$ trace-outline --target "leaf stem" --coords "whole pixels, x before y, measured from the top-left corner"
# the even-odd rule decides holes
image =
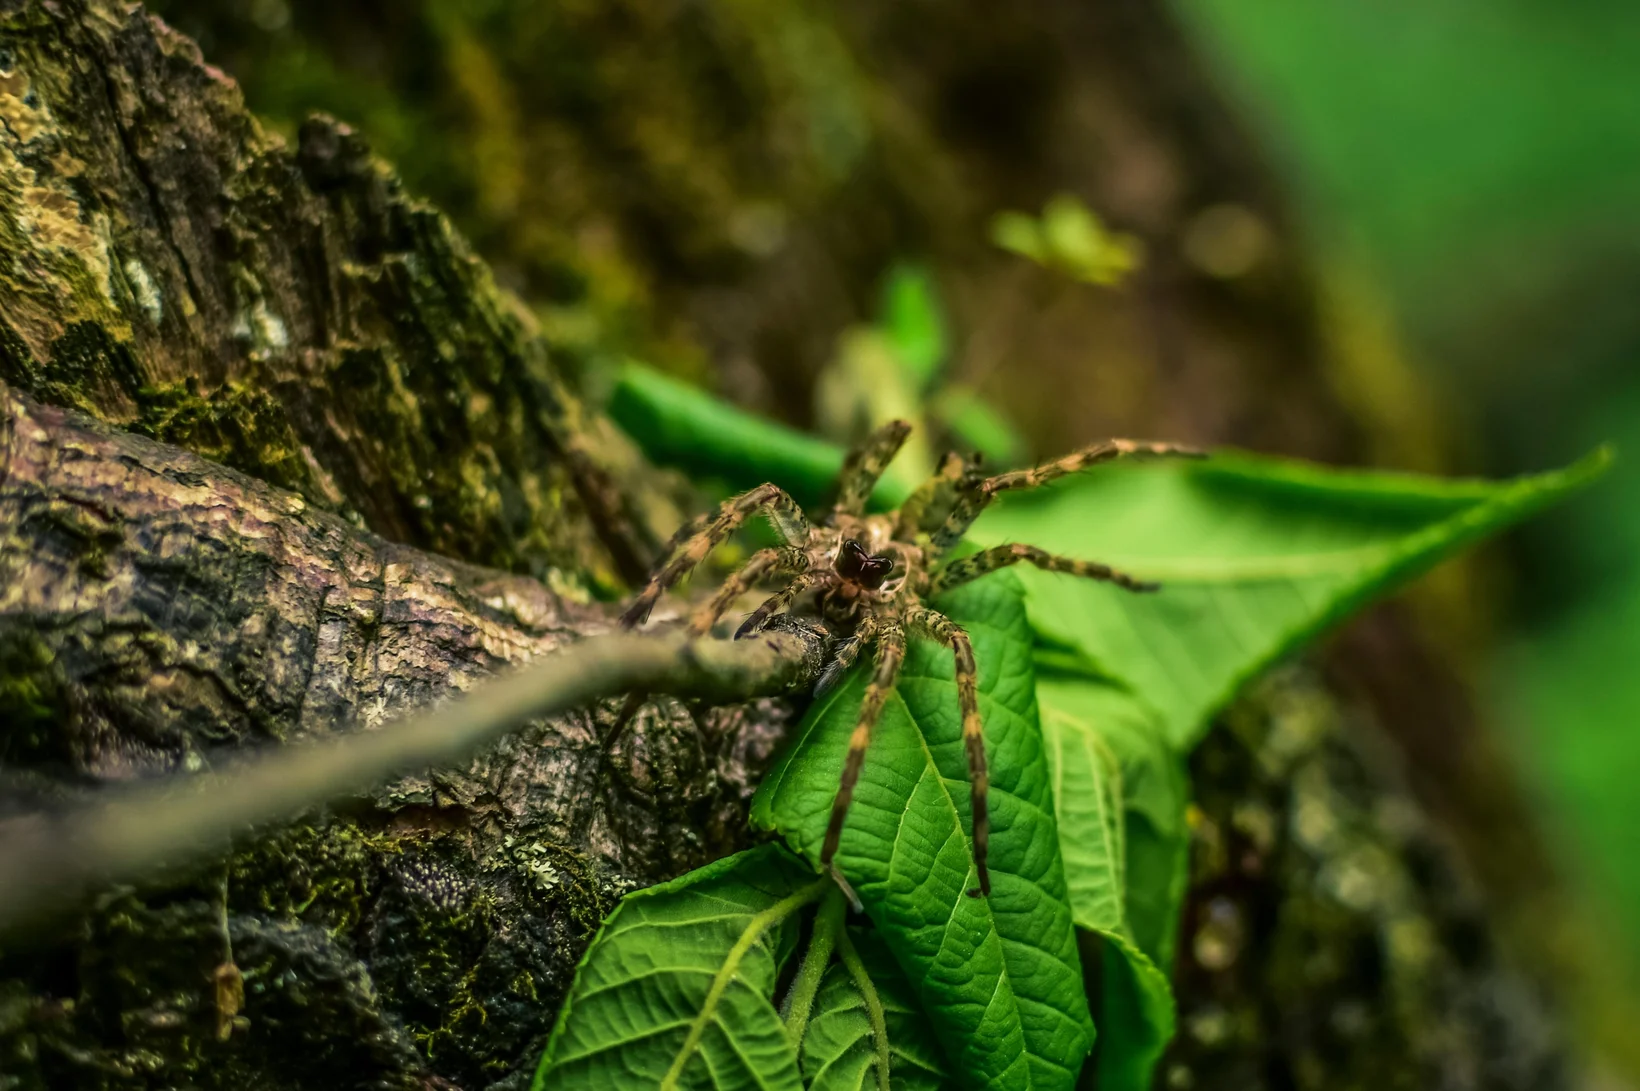
[[[822,878],[788,896],[752,918],[715,975],[701,1009],[691,1024],[689,1031],[672,1064],[660,1083],[660,1091],[676,1091],[684,1069],[698,1047],[722,997],[737,974],[741,962],[767,929],[782,920],[791,913],[821,897],[832,885],[829,878]]]
[[[837,939],[838,952],[843,963],[861,994],[866,1006],[874,1041],[875,1062],[879,1091],[890,1091],[890,1056],[885,1014],[880,997],[844,928],[839,928]]]
[[[817,913],[811,938],[797,976],[788,995],[785,1006],[785,1027],[795,1047],[800,1050],[804,1033],[811,1015],[814,1001],[827,968],[844,918],[845,899],[840,888],[834,888],[823,900]]]

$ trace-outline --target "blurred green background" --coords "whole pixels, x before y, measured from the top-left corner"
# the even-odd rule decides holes
[[[1186,0],[1181,6],[1235,94],[1255,116],[1304,207],[1308,229],[1322,252],[1362,270],[1387,301],[1416,368],[1440,387],[1468,440],[1465,468],[1498,476],[1558,464],[1605,440],[1617,443],[1618,469],[1600,489],[1514,536],[1506,637],[1482,680],[1497,722],[1507,729],[1519,768],[1605,935],[1626,956],[1629,981],[1640,980],[1640,638],[1640,202],[1640,6],[1624,0],[1376,0],[1369,2]]]
[[[505,283],[528,300],[557,349],[587,367],[633,355],[794,424],[825,427],[823,364],[843,330],[877,308],[880,271],[907,254],[935,265],[964,352],[951,393],[994,403],[1044,449],[1134,427],[1353,460],[1364,447],[1336,437],[1309,334],[1282,260],[1274,276],[1164,283],[1151,311],[1189,296],[1171,320],[1208,327],[1192,371],[1144,343],[1144,317],[1030,279],[986,241],[984,224],[1003,207],[1038,208],[1047,194],[1105,170],[1111,184],[1084,194],[1098,211],[1154,239],[1199,233],[1214,210],[1265,217],[1229,221],[1299,239],[1324,293],[1371,328],[1373,368],[1391,356],[1415,386],[1349,409],[1412,445],[1365,447],[1392,466],[1504,476],[1565,465],[1605,440],[1618,445],[1619,467],[1598,489],[1511,537],[1495,576],[1461,587],[1496,629],[1473,673],[1584,907],[1568,960],[1603,976],[1594,1019],[1620,1022],[1640,988],[1640,671],[1640,426],[1640,3],[1616,0],[1175,0],[1174,9],[1204,60],[1200,73],[1116,47],[1085,63],[1070,51],[1129,33],[1155,41],[1147,3],[1086,0],[1086,16],[1046,3],[1067,30],[1035,28],[1008,6],[757,2],[438,0],[153,0],[244,84],[252,108],[289,133],[308,109],[327,109],[360,127],[416,190],[446,207]],[[1218,85],[1260,139],[1299,222],[1282,224],[1261,175],[1215,127],[1190,79]],[[1041,118],[1043,103],[1070,103],[1109,146],[1059,138]],[[1196,147],[1150,159],[1143,139],[1183,129]],[[1033,363],[1004,381],[976,345]],[[838,357],[869,371],[871,343],[853,339]],[[1059,399],[1061,419],[1029,420],[1032,405]],[[1604,1041],[1632,1039],[1626,1026],[1610,1026]],[[940,72],[965,73],[935,95]]]

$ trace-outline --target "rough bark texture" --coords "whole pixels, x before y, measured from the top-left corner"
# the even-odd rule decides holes
[[[237,469],[245,478],[7,393],[0,494],[0,798],[8,808],[52,805],[106,782],[202,762],[430,699],[598,618],[585,593],[617,590],[674,516],[666,487],[578,397],[571,362],[635,349],[801,422],[836,333],[868,312],[873,283],[890,257],[927,253],[964,328],[958,374],[999,396],[1052,449],[1110,432],[1145,432],[1346,459],[1384,438],[1318,332],[1312,290],[1274,189],[1154,2],[842,6],[834,19],[794,4],[427,5],[294,3],[284,45],[343,54],[363,41],[409,44],[372,55],[415,140],[401,146],[543,315],[555,349],[436,211],[412,199],[348,126],[319,118],[271,136],[189,41],[139,10],[105,0],[0,0],[0,381]],[[771,701],[733,711],[651,705],[604,769],[594,741],[613,709],[538,725],[465,768],[407,780],[262,841],[183,886],[116,892],[83,918],[0,953],[0,1087],[519,1086],[587,938],[620,890],[680,872],[739,843],[746,791],[791,709]],[[1556,1082],[1553,1020],[1495,952],[1496,920],[1460,879],[1463,869],[1373,741],[1394,732],[1412,745],[1410,767],[1473,771],[1474,719],[1402,617],[1359,630],[1329,685],[1290,674],[1248,700],[1196,755],[1197,866],[1179,964],[1183,1032],[1165,1075],[1169,1087],[1536,1087]],[[1064,187],[1144,237],[1154,260],[1129,296],[1061,288],[983,244],[984,219],[1001,207],[1032,208]],[[192,12],[245,71],[256,71],[237,7]],[[1223,230],[1250,217],[1255,243],[1233,270]],[[1436,700],[1394,704],[1409,663]]]
[[[248,115],[234,82],[202,61],[196,46],[138,10],[69,2],[8,4],[0,63],[5,139],[1,147],[0,242],[13,260],[0,276],[0,378],[43,399],[75,406],[148,435],[186,445],[361,521],[396,540],[500,567],[544,574],[551,567],[606,588],[642,569],[641,548],[592,452],[597,445],[516,302],[501,293],[439,213],[405,196],[396,179],[347,127],[318,118],[303,127],[294,150]]]
[[[0,1070],[77,1084],[186,1078],[296,1086],[313,1077],[401,1084],[426,1075],[431,1052],[445,1074],[476,1085],[529,1060],[589,931],[623,889],[705,863],[744,842],[745,805],[786,719],[781,703],[698,709],[668,698],[647,704],[606,754],[620,700],[602,706],[529,726],[467,765],[403,778],[308,826],[245,846],[225,868],[208,869],[202,888],[170,889],[158,901],[122,895],[83,922],[51,929],[42,948],[58,958],[79,944],[70,990],[55,965],[24,948],[0,957],[0,971],[76,1001],[68,1011],[10,987]],[[0,744],[0,816],[81,799],[89,786],[171,771],[204,769],[245,749],[375,725],[610,623],[602,609],[565,601],[536,581],[445,559],[381,539],[288,493],[181,451],[21,397],[0,384]],[[255,1019],[235,1028],[213,985],[219,972],[242,974]]]

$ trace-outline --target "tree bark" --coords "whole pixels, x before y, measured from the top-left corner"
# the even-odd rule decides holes
[[[677,519],[675,492],[581,398],[565,361],[438,212],[412,198],[348,125],[313,118],[287,142],[263,129],[191,42],[141,10],[107,0],[0,0],[0,375],[7,423],[0,492],[0,796],[7,812],[56,807],[117,781],[204,764],[419,705],[606,621],[591,596],[618,593]],[[681,368],[708,348],[727,387],[800,420],[813,375],[889,256],[926,248],[963,315],[999,315],[995,329],[963,331],[970,353],[1003,343],[1040,362],[1016,388],[1027,415],[1033,382],[1074,392],[1078,429],[1165,431],[1347,459],[1362,450],[1361,426],[1319,369],[1311,287],[1273,190],[1211,94],[1179,65],[1187,52],[1160,8],[1133,0],[1092,7],[1043,1],[1024,13],[985,8],[919,56],[928,10],[845,7],[838,19],[728,5],[647,17],[645,5],[610,5],[607,23],[573,16],[564,58],[632,50],[655,66],[594,66],[612,108],[575,115],[561,95],[541,104],[555,137],[516,145],[564,155],[623,244],[611,273],[600,234],[562,209],[512,206],[521,228],[498,252],[538,300],[563,268],[527,262],[525,238],[546,238],[603,305],[636,275],[645,344]],[[653,702],[607,760],[598,745],[615,705],[540,723],[462,768],[402,780],[288,830],[241,842],[225,864],[107,897],[28,944],[0,948],[0,1073],[29,1087],[523,1086],[590,932],[622,891],[678,873],[744,843],[744,804],[793,707],[773,700],[725,710]],[[1557,1078],[1554,1018],[1497,952],[1495,918],[1381,746],[1388,704],[1298,667],[1240,704],[1195,757],[1196,862],[1178,968],[1183,1030],[1163,1076],[1171,1087],[1547,1086]],[[1053,186],[1080,190],[1146,239],[1157,259],[1135,296],[1060,300],[1039,323],[1041,291],[977,241],[993,208],[1036,204]],[[791,147],[763,100],[818,108],[785,72],[787,28],[889,74],[863,88],[869,138],[842,184],[807,160],[768,171]],[[1237,277],[1201,265],[1199,216],[1231,205],[1263,224],[1267,248]],[[726,100],[756,118],[721,144],[733,170],[715,171],[704,125]],[[778,203],[787,244],[765,253],[752,215]],[[640,106],[702,138],[682,161]],[[1393,654],[1428,665],[1405,623],[1376,629]],[[1451,724],[1424,704],[1397,725],[1418,738]],[[1082,441],[1065,398],[1045,434]],[[481,41],[455,18],[438,30],[473,56]],[[508,205],[492,202],[487,243],[498,243]],[[630,348],[605,325],[590,352]],[[328,18],[345,27],[360,10],[327,3]],[[394,5],[393,28],[422,18]]]
[[[431,1079],[423,1044],[454,1034],[449,1019],[477,1020],[443,1056],[443,1072],[486,1083],[485,1065],[525,1070],[590,930],[622,891],[697,866],[745,844],[746,803],[788,717],[781,701],[719,707],[660,698],[647,702],[610,749],[621,699],[530,725],[464,766],[413,773],[271,838],[244,837],[227,865],[151,878],[141,892],[118,891],[84,919],[63,920],[0,958],[13,1019],[0,1029],[4,1070],[76,1086],[204,1077],[221,1086],[300,1086],[307,1081],[400,1085]],[[0,837],[25,837],[27,816],[87,801],[91,789],[173,771],[203,771],[250,750],[376,726],[612,623],[604,609],[563,599],[539,582],[398,546],[273,487],[190,454],[27,399],[0,384],[0,734]],[[247,981],[249,1023],[215,986],[224,975]],[[795,628],[810,644],[805,679],[816,674],[824,640],[819,628]],[[53,960],[79,949],[70,990]]]

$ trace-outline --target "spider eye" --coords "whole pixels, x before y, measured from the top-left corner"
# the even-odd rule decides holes
[[[850,539],[843,542],[834,565],[836,572],[846,579],[856,580],[860,577],[870,557],[862,545],[856,540]]]

